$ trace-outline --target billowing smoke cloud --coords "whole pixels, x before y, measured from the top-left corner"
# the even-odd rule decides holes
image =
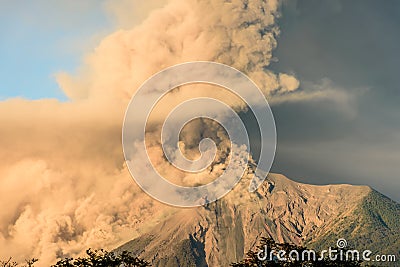
[[[119,30],[103,39],[93,52],[85,57],[85,62],[76,75],[59,74],[57,80],[70,101],[43,100],[33,101],[18,99],[8,100],[0,103],[0,145],[0,197],[2,205],[0,212],[0,257],[12,256],[17,259],[32,257],[40,258],[39,266],[47,266],[58,257],[77,255],[90,246],[112,248],[132,238],[145,228],[144,222],[151,224],[150,218],[157,220],[172,210],[153,200],[139,190],[130,177],[124,165],[121,143],[121,130],[124,111],[135,89],[151,75],[166,67],[187,61],[202,60],[216,61],[230,65],[248,74],[264,92],[267,97],[277,97],[295,91],[299,84],[295,78],[286,74],[275,74],[265,69],[270,63],[279,30],[276,23],[279,5],[276,0],[262,1],[234,0],[230,1],[198,0],[171,1],[163,8],[153,11],[143,23],[129,30]],[[217,175],[223,168],[223,162],[227,155],[227,147],[223,145],[225,137],[222,131],[208,131],[219,142],[222,152],[210,171]],[[131,10],[118,7],[114,0],[110,7],[121,18],[126,18]],[[160,154],[158,143],[154,140],[154,146],[148,148],[157,155],[159,168],[167,165]],[[179,90],[177,99],[191,96],[191,90]],[[188,128],[183,138],[194,141],[199,137],[190,135],[192,129]],[[211,123],[203,122],[192,126],[197,131],[205,126],[214,127]],[[221,97],[221,92],[209,90],[210,96]],[[191,147],[184,149],[190,153]]]

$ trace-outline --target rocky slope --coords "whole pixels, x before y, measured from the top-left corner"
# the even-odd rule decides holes
[[[257,243],[261,235],[269,235],[279,242],[289,242],[324,249],[335,245],[338,238],[346,238],[351,246],[358,249],[368,249],[381,253],[385,252],[398,255],[400,244],[398,219],[400,212],[400,205],[392,201],[366,186],[336,185],[319,186],[296,183],[281,175],[272,174],[255,193],[247,193],[248,179],[244,179],[232,192],[222,199],[205,207],[186,209],[174,209],[160,222],[147,228],[140,236],[116,249],[119,250],[129,250],[152,262],[153,266],[228,266],[230,262],[238,261]]]

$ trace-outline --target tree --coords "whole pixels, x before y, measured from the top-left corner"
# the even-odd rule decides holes
[[[82,257],[75,258],[65,258],[60,260],[54,265],[51,267],[143,267],[152,266],[148,262],[132,255],[131,252],[125,251],[119,253],[109,252],[103,249],[99,250],[94,250],[88,249],[86,252],[86,256]],[[34,267],[34,263],[38,261],[37,259],[26,260],[26,264],[22,265],[12,260],[12,258],[7,259],[9,260],[3,261],[0,260],[0,267]]]
[[[0,267],[33,267],[34,263],[38,261],[38,259],[33,258],[29,260],[26,260],[24,265],[20,265],[20,264],[14,261],[13,262],[11,256],[7,261],[0,260]]]
[[[94,250],[88,249],[86,252],[87,255],[84,257],[80,257],[76,259],[70,258],[66,258],[59,261],[51,267],[98,267],[102,266],[113,267],[144,267],[151,266],[148,262],[132,255],[131,252],[125,251],[118,254],[101,249],[102,250]]]

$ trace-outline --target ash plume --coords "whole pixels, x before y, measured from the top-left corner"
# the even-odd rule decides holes
[[[0,212],[0,257],[12,256],[17,260],[32,257],[40,258],[39,266],[47,266],[60,257],[80,255],[87,247],[111,249],[134,237],[143,225],[153,223],[147,218],[161,218],[165,213],[173,211],[147,196],[134,184],[124,164],[121,145],[121,129],[125,109],[135,89],[150,76],[166,67],[183,62],[199,60],[214,61],[230,65],[249,75],[269,98],[296,91],[298,82],[296,78],[287,74],[276,74],[266,69],[271,61],[279,30],[276,21],[279,16],[279,2],[274,0],[264,1],[234,0],[230,1],[198,0],[181,1],[173,0],[161,8],[152,11],[142,23],[130,29],[118,30],[104,38],[94,50],[84,58],[84,63],[76,74],[58,73],[57,82],[69,99],[65,102],[48,99],[37,100],[13,99],[0,102],[0,122],[2,126],[0,133],[0,197],[2,205]],[[194,133],[210,134],[218,140],[221,150],[216,162],[208,172],[217,175],[224,167],[224,161],[228,156],[223,131],[213,131],[213,123],[202,122],[189,126],[182,139],[195,142],[199,138]],[[154,160],[160,169],[168,167],[160,152],[156,138],[148,151],[155,154]],[[122,2],[114,1],[107,6],[118,17],[124,18],[134,11],[117,7]],[[191,181],[204,182],[203,177],[190,177],[180,173],[181,182]],[[178,90],[177,99],[190,97],[196,94],[190,90]],[[221,92],[204,89],[210,97],[221,97]],[[187,143],[185,151],[195,153]],[[149,138],[158,134],[156,130],[150,133]],[[233,98],[231,104],[240,106]]]

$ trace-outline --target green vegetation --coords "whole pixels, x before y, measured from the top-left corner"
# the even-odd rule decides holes
[[[304,243],[307,246],[319,250],[323,249],[330,245],[336,244],[336,241],[339,237],[351,241],[350,245],[360,250],[370,250],[375,254],[395,254],[396,258],[400,258],[400,222],[398,218],[400,211],[400,205],[378,192],[373,190],[365,198],[360,205],[356,208],[354,213],[342,217],[338,217],[333,223],[333,227],[323,235],[316,239],[312,237]]]

